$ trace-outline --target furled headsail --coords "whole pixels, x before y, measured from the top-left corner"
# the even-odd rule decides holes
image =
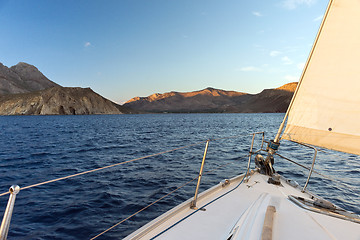
[[[360,154],[360,13],[360,1],[356,0],[341,1],[337,0],[332,0],[329,4],[314,45],[307,62],[290,106],[288,112],[287,126],[283,134],[282,139],[305,143],[349,153]]]

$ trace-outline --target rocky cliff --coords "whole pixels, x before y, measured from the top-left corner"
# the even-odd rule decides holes
[[[240,92],[220,90],[220,89],[209,88],[199,91],[183,93],[177,92],[172,92],[161,94],[157,93],[147,97],[136,97],[126,102],[123,106],[139,111],[156,113],[165,112],[223,112],[242,113],[265,112],[285,112],[290,102],[297,85],[297,83],[290,83],[276,89],[267,89],[258,94],[249,94]]]
[[[49,89],[28,93],[5,95],[0,96],[0,115],[71,115],[94,114],[115,114],[128,113],[127,109],[106,99],[94,92],[89,88],[76,88],[54,87]]]
[[[51,81],[46,77],[34,66],[26,63],[21,62],[16,65],[9,68],[0,63],[0,95],[9,94],[21,93],[25,93],[35,91],[42,90],[54,87],[59,86],[59,85]]]
[[[9,68],[0,63],[0,115],[64,115],[95,114],[113,114],[130,113],[129,110],[106,99],[94,92],[89,88],[71,88],[63,87],[51,81],[40,72],[36,67],[26,63],[21,62],[16,65]]]

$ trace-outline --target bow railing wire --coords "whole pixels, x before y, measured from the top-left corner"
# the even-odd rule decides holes
[[[129,163],[134,162],[153,157],[192,147],[205,143],[209,141],[217,141],[227,139],[237,138],[245,136],[254,135],[252,134],[242,134],[233,136],[210,139],[179,147],[157,153],[125,161],[102,167],[93,169],[70,175],[38,183],[19,188],[20,190],[24,190],[55,182],[83,175],[88,174],[118,166]],[[105,230],[99,234],[90,239],[95,239],[128,220],[143,211],[167,197],[199,178],[196,176],[180,186],[159,198],[141,209],[118,222],[109,228]],[[276,155],[290,162],[308,170],[311,169],[310,168],[288,158],[276,153]],[[204,175],[213,172],[230,164],[233,162],[229,162],[204,173]],[[342,183],[341,181],[334,179],[319,172],[314,170],[313,172],[321,176],[330,180],[335,181]],[[10,193],[10,191],[0,194],[1,197]],[[260,151],[267,151],[261,147]],[[246,157],[250,155],[246,155],[238,158]],[[348,185],[344,184],[344,186],[349,187]],[[253,154],[257,152],[251,153]],[[268,142],[264,141],[266,143]]]
[[[331,177],[318,171],[314,169],[313,168],[312,172],[326,179],[339,184],[346,188],[352,189],[353,191],[357,191],[359,190],[345,183],[343,180],[337,178]],[[274,154],[285,160],[291,163],[310,171],[310,167],[304,165],[300,163],[282,155],[278,153],[276,153]],[[343,156],[335,152],[331,152],[331,155],[339,158],[343,158]],[[329,154],[329,152],[327,150],[327,149],[318,148],[317,150],[322,153],[324,153]],[[299,145],[303,145],[304,144],[293,141],[288,141]],[[263,141],[268,144],[269,142],[267,141]],[[267,150],[261,149],[262,151],[266,151]]]
[[[43,185],[63,180],[83,175],[99,171],[110,168],[129,163],[149,158],[180,150],[188,148],[205,143],[208,141],[216,141],[226,139],[236,138],[244,136],[251,135],[252,134],[240,134],[242,135],[231,136],[229,137],[217,138],[206,140],[200,141],[192,144],[179,147],[168,150],[153,154],[133,159],[121,162],[106,166],[94,169],[89,170],[82,172],[66,176],[50,180],[38,183],[23,187],[20,188],[20,190],[24,190]],[[0,193],[0,197],[5,195],[10,194],[10,191]]]
[[[187,148],[201,144],[207,141],[202,141],[196,143],[176,148],[157,153],[137,158],[125,161],[110,165],[90,170],[70,175],[50,180],[19,188],[21,189],[20,190],[30,189],[31,188],[51,183],[71,178],[91,173],[110,168],[129,163],[157,156],[168,153]],[[9,191],[7,192],[1,193],[0,196],[4,196],[10,193]]]
[[[225,139],[229,139],[248,136],[253,134],[242,134],[240,135],[226,137],[210,139],[179,147],[157,153],[125,161],[106,166],[85,171],[70,175],[41,182],[23,187],[20,188],[20,190],[24,190],[56,182],[72,178],[83,175],[92,173],[111,168],[125,164],[130,163],[149,158],[184,149],[192,147],[212,141],[217,141]],[[91,239],[94,239],[109,231],[115,227],[122,223],[141,212],[153,205],[175,192],[184,187],[198,178],[199,177],[195,177],[179,187],[158,199],[142,209],[135,213],[122,220],[108,229],[94,237]],[[233,162],[231,162],[219,166],[212,170],[204,173],[204,174],[208,174],[216,170],[226,166]],[[0,197],[7,195],[11,193],[11,189],[7,192],[0,193]]]
[[[148,208],[155,204],[174,193],[179,190],[188,185],[199,178],[196,176],[182,185],[173,190],[166,194],[149,204],[138,211],[134,213],[123,219],[107,229],[95,236],[90,239],[91,240],[93,240],[99,237],[109,231],[128,220],[133,217],[142,212]],[[211,173],[226,166],[230,164],[234,164],[231,162],[224,164],[217,167],[209,171],[204,172],[204,175]],[[242,157],[239,158],[244,158],[248,156],[246,155]]]
[[[352,190],[357,191],[357,189],[345,183],[341,180],[334,178],[319,172],[320,171],[313,170],[313,174],[314,173],[325,178],[329,180],[340,184],[344,187],[352,189]],[[294,164],[310,171],[310,167],[308,167],[295,161],[290,159],[290,158],[284,156],[277,153],[274,154]]]
[[[199,176],[196,176],[179,187],[170,192],[166,194],[149,204],[138,211],[123,219],[107,229],[95,236],[89,240],[93,240],[97,238],[121,224],[138,214],[145,210],[156,203],[167,197],[173,193],[179,190],[197,179],[199,179]],[[211,173],[228,165],[234,163],[232,162],[228,162],[230,163],[223,164],[211,170],[202,173],[201,175],[205,175]],[[227,139],[236,138],[245,135],[236,135],[238,136],[225,137],[213,139],[210,139],[206,141],[204,142],[216,141]],[[249,154],[243,155],[245,156],[240,156],[239,159],[245,158],[250,156],[255,153],[251,152],[253,146],[252,144]],[[264,135],[264,132],[256,132],[258,133],[246,134],[247,135],[251,135],[253,136],[253,140],[254,142],[254,137],[255,135],[260,133]],[[263,146],[263,144],[261,144],[261,148],[256,152],[260,151]],[[206,155],[206,151],[208,150],[205,150],[205,157]],[[263,143],[263,139],[262,137],[262,141]],[[249,170],[249,165],[248,168]]]

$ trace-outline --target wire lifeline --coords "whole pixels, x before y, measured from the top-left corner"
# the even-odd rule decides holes
[[[253,133],[245,134],[236,135],[228,137],[224,137],[220,138],[208,139],[211,141],[216,141],[220,140],[229,139],[236,138],[242,136],[251,136],[254,134],[264,133],[262,132],[257,132]]]
[[[185,186],[192,182],[193,181],[197,179],[197,177],[190,180],[181,186],[172,191],[158,199],[148,205],[131,215],[117,223],[99,234],[95,236],[90,239],[91,240],[95,239],[107,232],[134,216],[145,210],[156,203],[168,196]]]
[[[20,190],[23,190],[43,185],[50,183],[59,181],[86,174],[94,172],[113,167],[132,162],[156,156],[175,151],[186,148],[198,145],[203,143],[207,141],[216,141],[218,140],[236,138],[241,136],[252,135],[250,134],[239,134],[241,135],[236,135],[234,136],[207,140],[201,141],[196,143],[165,151],[150,155],[149,155],[135,159],[130,160],[122,162],[107,166],[95,169],[90,170],[75,174],[51,180],[46,181],[39,183],[20,188]],[[0,193],[0,197],[11,193],[8,190],[8,192]]]
[[[97,238],[114,228],[119,225],[128,220],[134,216],[145,210],[156,203],[172,194],[173,193],[184,187],[190,183],[197,179],[197,177],[195,177],[181,186],[172,191],[153,202],[140,210],[124,219],[92,238],[90,240],[96,239]],[[276,154],[276,155],[295,164],[308,170],[310,170],[310,168],[296,162],[277,153]],[[228,165],[233,163],[229,163],[218,166],[217,168],[216,168],[212,170],[204,172],[204,175],[208,174]],[[314,170],[314,173],[329,179],[330,180],[336,181],[337,180],[333,179]],[[241,184],[238,184],[235,188],[224,194],[225,195],[239,186]],[[220,140],[225,138],[220,138],[218,139],[212,139],[212,141]],[[201,208],[205,207],[212,202],[210,202],[202,207]],[[244,158],[248,156],[249,155],[245,155],[245,156],[239,158]],[[157,237],[156,235],[153,239]],[[221,195],[219,198],[222,197]],[[246,177],[247,176],[243,177],[246,178]],[[186,218],[182,219],[185,220],[185,219]]]
[[[91,240],[95,239],[105,233],[109,231],[134,216],[168,196],[195,180],[197,177],[193,179],[184,184],[180,187],[174,190],[155,201],[142,209],[116,224],[91,239]],[[248,170],[245,175],[239,184],[232,189],[217,198],[201,207],[192,213],[177,222],[157,235],[150,239],[154,239],[158,237],[179,223],[191,216],[197,212],[201,209],[211,204],[239,187],[248,174]],[[296,162],[277,153],[275,154],[297,165],[309,170],[310,168],[307,167]],[[240,135],[239,136],[223,137],[225,138],[210,139],[207,141],[216,141],[224,139],[229,139],[239,137]],[[225,166],[231,164],[229,163],[221,165],[220,166],[210,171],[205,172],[204,175],[212,172]],[[328,179],[336,181],[333,179],[314,170],[314,174],[315,173]],[[259,149],[257,152],[265,149]],[[247,155],[243,157],[239,157],[242,158],[247,157]],[[322,151],[321,149],[318,151]]]
[[[198,145],[205,142],[214,141],[222,139],[227,139],[234,138],[242,136],[249,135],[250,134],[243,134],[234,136],[215,139],[208,139],[210,140],[203,141],[189,145],[176,148],[158,153],[126,161],[99,168],[90,170],[75,174],[43,182],[35,184],[21,188],[21,190],[29,189],[35,187],[58,181],[63,180],[82,175],[90,173],[109,168],[136,161],[156,156],[171,152],[189,147]],[[178,190],[179,189],[175,189],[175,190],[164,196],[160,199],[154,202],[148,206],[148,207],[154,204],[172,193]],[[11,192],[7,192],[0,194],[0,196],[3,196],[8,194]],[[121,223],[120,221],[120,223],[107,230],[108,231],[114,227],[115,227]],[[223,165],[225,166],[229,164],[231,164],[230,163]],[[184,186],[188,184],[187,182]],[[221,168],[221,165],[220,167],[217,168]],[[126,221],[127,219],[123,220]],[[137,214],[136,212],[135,215]]]
[[[198,176],[190,180],[174,190],[165,195],[146,206],[133,214],[124,219],[107,229],[90,239],[91,240],[93,240],[97,238],[116,227],[117,226],[128,220],[134,216],[145,210],[156,203],[167,197],[173,193],[184,187],[192,182],[198,178]],[[216,170],[226,166],[230,164],[232,164],[232,162],[229,163],[221,165],[216,168],[206,172],[203,174],[205,175],[215,171]],[[243,158],[248,157],[246,156],[242,157],[240,158]]]
[[[169,150],[146,156],[118,163],[103,167],[90,170],[67,176],[58,178],[27,186],[19,188],[21,189],[19,190],[23,190],[43,185],[54,182],[71,178],[78,176],[83,175],[94,172],[121,165],[132,162],[156,156],[175,151],[183,149],[201,144],[207,141],[200,141],[202,142],[195,143],[193,144],[180,147]],[[0,197],[8,194],[10,193],[9,191],[0,194]]]
[[[135,213],[122,220],[116,224],[99,234],[92,238],[91,239],[91,240],[95,239],[100,236],[126,221],[132,217],[145,210],[156,203],[168,196],[187,185],[195,180],[196,180],[197,177],[196,177],[181,186],[165,195],[147,206]],[[197,210],[191,214],[180,220],[172,226],[160,233],[156,236],[151,239],[153,239],[157,238],[157,237],[179,223],[197,212],[199,210]],[[311,169],[307,167],[292,160],[281,155],[277,153],[275,154],[278,155],[278,156],[308,170]],[[238,185],[226,193],[209,203],[205,205],[200,208],[199,209],[203,208],[209,205],[213,202],[226,195],[236,189],[241,183],[241,181]],[[205,172],[204,175],[215,171],[216,170],[233,163],[228,163],[219,166],[216,168],[212,170]],[[314,174],[315,173],[328,179],[336,181],[335,180],[314,170]],[[218,139],[213,139],[210,141],[214,141],[218,140],[223,139],[225,138],[220,138]],[[248,156],[249,155],[245,155],[245,156],[239,158],[244,158]],[[247,175],[243,177],[245,178],[244,179],[248,176]]]

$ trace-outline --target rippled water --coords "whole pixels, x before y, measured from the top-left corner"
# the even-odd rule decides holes
[[[201,190],[208,188],[223,179],[232,177],[245,171],[247,162],[246,156],[249,150],[251,139],[250,133],[257,131],[265,131],[267,139],[273,138],[284,114],[150,114],[146,115],[55,116],[18,116],[0,117],[0,192],[6,192],[11,185],[17,184],[23,187],[44,181],[145,156],[183,146],[200,143],[194,146],[77,177],[20,191],[17,198],[9,234],[9,239],[88,239],[96,235],[188,181],[197,176],[205,146],[204,139],[219,139],[210,143],[205,169],[207,171],[222,167],[205,175],[202,180]],[[315,169],[337,180],[331,181],[314,174],[309,185],[309,189],[342,207],[359,214],[360,157],[353,155],[343,154],[326,151],[319,154]],[[192,183],[103,235],[98,239],[118,239],[124,237],[157,216],[193,196],[196,182]],[[312,160],[311,150],[284,142],[280,148],[280,153],[293,159],[298,159],[299,163],[309,166]],[[304,185],[306,171],[277,157],[274,169]],[[8,197],[4,196],[0,198],[0,213],[4,211]],[[218,138],[237,136],[229,139]]]

